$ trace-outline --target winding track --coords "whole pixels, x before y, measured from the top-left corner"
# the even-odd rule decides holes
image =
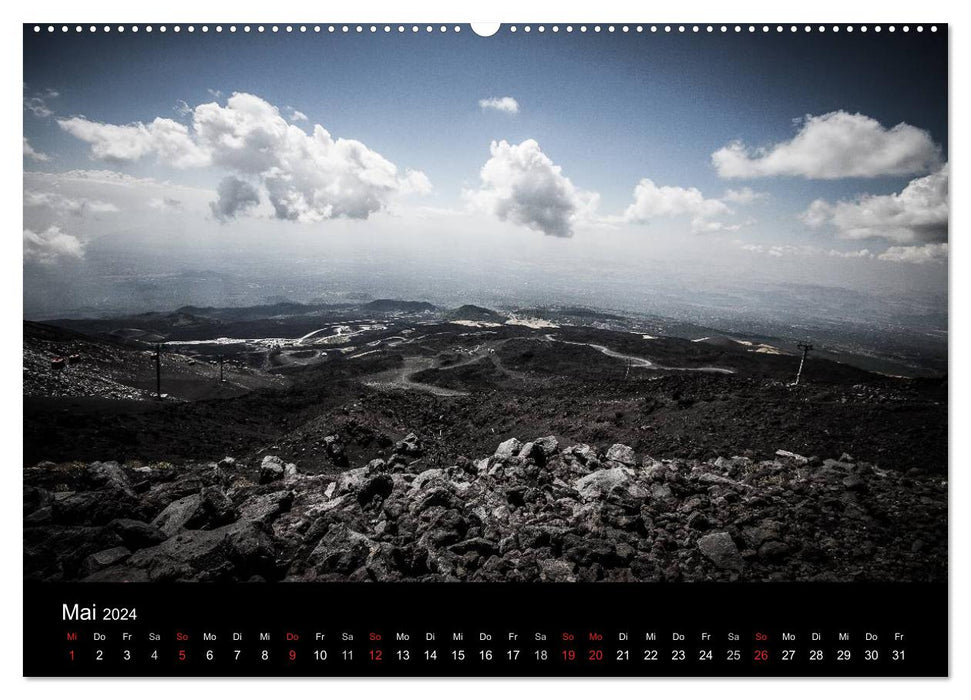
[[[550,334],[545,334],[545,339],[552,342],[558,342],[573,345],[587,346],[597,350],[610,357],[630,361],[632,367],[647,368],[658,370],[691,372],[689,371],[729,374],[735,374],[733,369],[709,366],[703,367],[675,367],[663,366],[645,358],[623,354],[598,344],[567,341],[555,338]]]
[[[426,357],[404,357],[404,366],[375,375],[364,384],[375,388],[392,389],[410,389],[445,397],[468,396],[469,392],[454,390],[412,380],[411,376],[428,369],[455,369],[478,361],[485,357],[489,357],[500,371],[513,374],[501,365],[493,350],[512,339],[505,339],[494,343],[485,343],[468,357],[461,361],[446,367],[437,367],[434,359]],[[646,358],[621,353],[599,344],[568,341],[556,338],[551,334],[545,334],[544,339],[548,342],[556,342],[573,345],[588,346],[609,357],[631,362],[631,367],[667,371],[704,372],[726,374],[734,374],[734,370],[718,367],[671,367],[660,365]]]

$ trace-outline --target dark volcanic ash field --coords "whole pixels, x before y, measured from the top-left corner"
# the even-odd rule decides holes
[[[193,309],[121,319],[24,325],[24,512],[26,577],[38,580],[707,580],[943,580],[947,574],[947,380],[908,379],[875,374],[811,354],[799,386],[791,386],[799,360],[789,342],[711,334],[691,339],[668,337],[655,325],[573,310],[544,314],[510,314],[469,307],[445,313],[421,303],[380,302],[360,307],[269,306],[258,310]],[[155,342],[162,342],[162,400],[155,399]],[[58,371],[50,358],[72,354],[81,359]]]

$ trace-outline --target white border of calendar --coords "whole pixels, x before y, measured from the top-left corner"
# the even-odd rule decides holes
[[[20,332],[22,317],[22,242],[13,224],[22,212],[22,22],[74,23],[305,22],[461,23],[476,22],[715,23],[950,23],[950,125],[970,124],[971,25],[955,1],[854,3],[843,0],[818,0],[811,4],[749,0],[658,3],[606,0],[586,3],[544,0],[359,0],[345,3],[280,0],[274,3],[243,1],[223,4],[170,0],[164,3],[48,0],[41,3],[9,3],[2,10],[3,83],[0,139],[3,210],[10,215],[0,239],[0,309],[6,327],[18,329],[0,344],[0,422],[4,445],[19,447],[5,465],[12,483],[3,488],[2,552],[22,566],[21,488],[12,474],[22,462],[22,353]],[[747,679],[552,679],[319,680],[315,679],[23,680],[22,571],[8,571],[0,583],[8,624],[0,625],[0,666],[5,690],[43,700],[88,696],[171,700],[172,695],[232,694],[234,700],[260,700],[277,693],[314,697],[381,697],[387,700],[451,699],[492,700],[499,694],[512,698],[542,695],[564,700],[615,694],[619,697],[671,696],[717,700],[785,697],[795,700],[880,694],[880,698],[968,697],[971,690],[971,604],[961,591],[969,591],[969,551],[968,476],[960,467],[971,469],[971,437],[954,426],[970,424],[971,372],[956,361],[971,353],[968,337],[971,300],[971,263],[962,241],[969,200],[963,166],[971,157],[963,132],[952,128],[949,137],[952,167],[951,217],[950,263],[950,466],[950,680],[864,679],[839,680]]]

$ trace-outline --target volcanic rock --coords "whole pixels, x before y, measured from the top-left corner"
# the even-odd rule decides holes
[[[740,571],[742,567],[742,558],[731,536],[726,532],[716,532],[699,538],[698,545],[701,552],[720,568]]]
[[[278,456],[273,455],[269,455],[263,458],[259,471],[259,483],[264,484],[284,478],[285,469],[283,462]]]
[[[133,551],[145,547],[160,543],[166,539],[165,534],[157,527],[148,523],[137,520],[123,518],[114,520],[108,524],[108,528],[117,534],[127,548]]]
[[[132,468],[102,461],[81,469],[47,465],[24,469],[24,570],[28,581],[247,581],[251,580],[390,581],[574,581],[835,580],[914,581],[945,580],[947,569],[947,481],[937,476],[861,462],[807,459],[785,452],[763,460],[748,457],[641,459],[627,445],[563,445],[550,435],[522,443],[513,437],[486,458],[449,460],[437,454],[415,459],[400,453],[331,475],[312,471],[288,476],[282,459],[268,455],[258,468],[201,463]],[[400,449],[412,452],[416,441],[409,435]]]
[[[410,433],[404,438],[395,444],[394,448],[394,452],[408,457],[418,458],[423,454],[419,437],[414,433]]]
[[[511,457],[519,453],[522,448],[522,443],[516,438],[511,438],[499,444],[494,454],[497,459],[503,461],[507,460]]]
[[[82,565],[82,575],[89,576],[96,572],[120,562],[130,556],[131,552],[126,547],[116,547],[109,549],[100,551],[90,555],[85,559]]]
[[[280,514],[289,510],[295,494],[289,490],[283,490],[260,495],[253,496],[244,501],[239,508],[239,516],[241,520],[265,523],[270,523]]]
[[[626,466],[631,467],[636,465],[636,456],[634,450],[629,446],[621,444],[614,444],[608,450],[605,457],[608,462],[612,462]]]

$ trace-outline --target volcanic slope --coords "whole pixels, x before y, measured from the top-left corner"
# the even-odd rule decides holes
[[[187,400],[152,401],[111,397],[93,389],[83,396],[56,392],[73,368],[55,376],[47,358],[82,343],[91,344],[92,372],[146,395],[154,385],[153,357],[143,351],[79,335],[25,340],[25,464],[78,460],[163,461],[217,460],[226,455],[255,458],[271,450],[311,471],[336,473],[347,466],[331,454],[329,437],[340,437],[346,458],[360,462],[385,457],[390,446],[411,431],[420,435],[430,464],[447,467],[458,457],[487,453],[497,441],[525,434],[554,435],[567,443],[623,443],[659,458],[713,459],[727,454],[769,459],[779,448],[812,456],[848,453],[881,467],[942,473],[946,470],[947,380],[901,379],[868,373],[843,364],[809,358],[800,386],[791,386],[798,358],[668,338],[582,327],[538,328],[505,325],[473,329],[453,323],[417,323],[408,319],[397,324],[386,321],[322,352],[318,362],[282,366],[268,371],[241,367],[238,395],[206,394],[225,390],[212,378],[213,366],[185,355],[185,371],[202,375],[185,381]],[[28,366],[28,350],[38,358]]]

